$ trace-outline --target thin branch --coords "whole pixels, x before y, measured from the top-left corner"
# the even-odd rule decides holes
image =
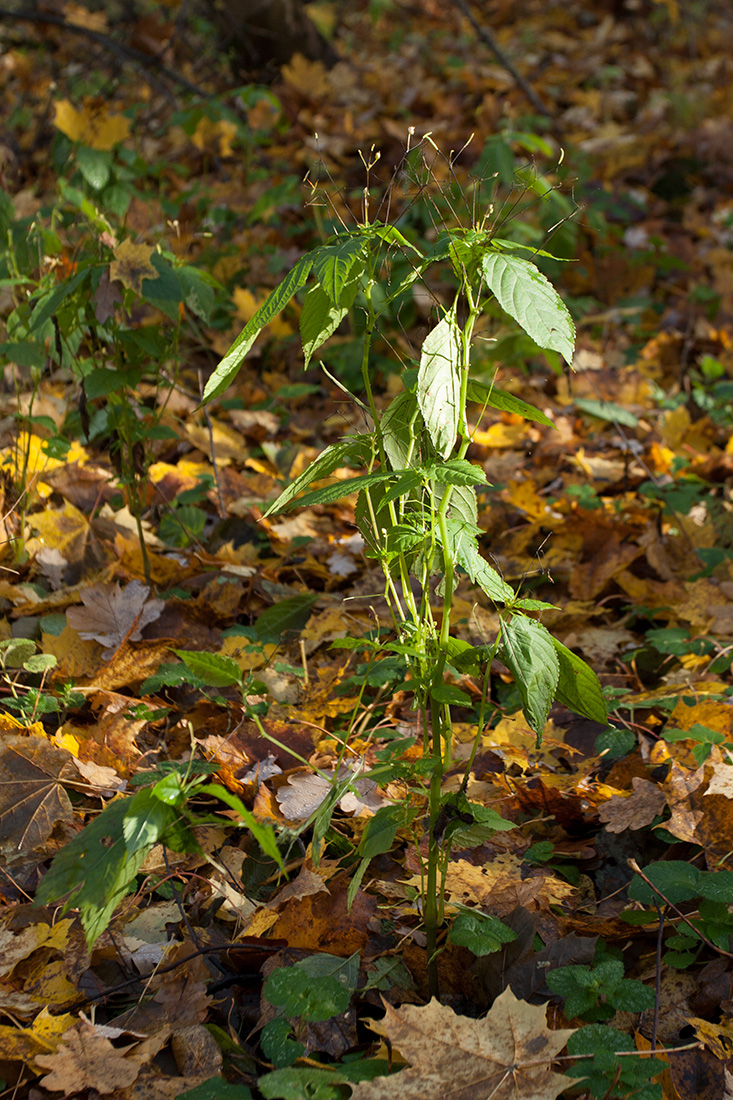
[[[9,21],[18,20],[56,26],[72,33],[81,35],[96,42],[104,48],[138,65],[146,79],[150,82],[150,74],[146,74],[145,67],[154,67],[158,73],[187,91],[202,98],[209,98],[209,94],[198,86],[168,67],[155,55],[149,54],[118,42],[103,33],[76,23],[72,23],[60,16],[50,13],[35,11],[0,8],[0,19]]]
[[[454,0],[455,5],[469,22],[479,38],[491,51],[499,62],[509,73],[536,111],[554,122],[552,116],[532,87],[516,68],[511,60],[504,54],[490,30],[478,22],[470,10],[465,0]]]

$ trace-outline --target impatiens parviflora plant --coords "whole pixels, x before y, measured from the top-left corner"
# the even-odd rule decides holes
[[[520,596],[480,554],[476,487],[488,485],[484,469],[466,458],[473,434],[468,419],[469,401],[553,427],[545,413],[471,372],[475,325],[490,301],[496,303],[541,347],[572,361],[575,332],[572,318],[556,291],[520,244],[495,236],[485,222],[441,230],[427,253],[421,252],[396,226],[366,219],[353,230],[340,232],[301,258],[246,325],[209,380],[203,399],[209,401],[226,390],[262,329],[305,287],[300,326],[305,368],[351,310],[361,311],[363,398],[348,394],[371,425],[371,431],[348,435],[325,450],[272,504],[266,514],[332,502],[357,494],[355,517],[369,556],[378,561],[384,574],[384,594],[393,618],[395,639],[380,648],[406,657],[423,732],[423,788],[427,792],[429,848],[423,871],[423,907],[432,994],[437,990],[436,936],[443,919],[442,880],[456,823],[465,831],[466,812],[491,829],[509,826],[497,815],[464,799],[470,759],[458,808],[455,794],[443,794],[442,780],[451,763],[452,708],[472,705],[468,695],[449,681],[458,673],[481,675],[484,693],[474,751],[481,740],[491,665],[497,657],[512,672],[528,724],[540,739],[554,699],[593,721],[607,722],[604,699],[595,673],[576,655],[556,640],[535,616],[552,605]],[[435,320],[423,341],[418,365],[402,371],[403,389],[381,413],[373,393],[373,341],[383,314],[394,312],[432,268],[455,289],[448,304],[436,303]],[[459,574],[466,574],[499,608],[501,628],[492,644],[475,646],[451,636],[451,608]],[[352,897],[372,857],[390,849],[398,829],[415,821],[414,807],[387,805],[372,818],[359,846],[362,863],[352,881]],[[398,763],[394,754],[371,774],[380,783],[393,778]],[[363,471],[318,488],[310,487],[349,465]],[[408,257],[407,274],[398,281],[394,257]],[[430,604],[436,592],[440,607]]]

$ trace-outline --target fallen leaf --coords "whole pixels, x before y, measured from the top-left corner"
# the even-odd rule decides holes
[[[599,808],[599,817],[606,825],[606,831],[619,834],[627,829],[637,830],[651,823],[668,802],[664,794],[654,783],[634,776],[631,781],[635,792],[630,796],[615,796]]]
[[[517,1000],[509,987],[496,1000],[487,1016],[480,1020],[460,1016],[434,999],[423,1008],[405,1004],[397,1010],[384,1001],[385,1018],[371,1025],[376,1032],[386,1037],[411,1065],[406,1071],[355,1085],[351,1100],[445,1100],[446,1096],[464,1100],[550,1100],[575,1083],[550,1069],[553,1062],[575,1029],[547,1029],[545,1008]]]
[[[71,755],[39,736],[26,737],[12,736],[4,738],[0,752],[0,846],[5,853],[23,853],[42,847],[57,823],[73,821],[73,809],[62,783],[79,781]]]
[[[105,102],[87,99],[81,111],[77,110],[68,99],[54,102],[55,113],[54,126],[72,140],[95,150],[110,150],[129,135],[131,125],[130,120],[120,114],[110,113]]]
[[[107,659],[111,658],[124,641],[135,641],[140,640],[144,627],[159,617],[165,608],[165,601],[158,599],[148,599],[150,589],[140,581],[134,579],[122,589],[114,584],[98,584],[81,591],[81,597],[85,608],[71,607],[66,614],[68,622],[84,640],[96,640],[106,647],[103,656]]]
[[[136,245],[128,238],[121,242],[114,250],[115,260],[109,264],[109,277],[112,282],[119,281],[126,287],[142,295],[142,280],[147,279],[155,280],[159,276],[150,259],[153,249],[148,245]]]

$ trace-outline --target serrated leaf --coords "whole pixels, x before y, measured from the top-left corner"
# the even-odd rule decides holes
[[[254,624],[254,629],[258,637],[263,640],[268,639],[282,640],[285,635],[298,632],[304,627],[310,616],[312,609],[318,598],[318,594],[308,593],[294,595],[282,600],[263,611],[256,620]]]
[[[352,1100],[441,1100],[447,1097],[474,1098],[478,1100],[551,1100],[570,1085],[569,1081],[552,1070],[552,1063],[574,1032],[567,1029],[547,1029],[545,1006],[531,1005],[516,998],[509,988],[495,1000],[486,1018],[478,1019],[460,1016],[433,998],[427,1006],[403,1005],[397,1009],[385,1002],[385,1018],[372,1024],[372,1029],[385,1036],[409,1063],[409,1068],[400,1073],[357,1084],[352,1094]]]
[[[554,645],[554,639],[542,625],[522,615],[514,615],[509,619],[502,619],[501,635],[502,639],[502,658],[512,673],[521,699],[524,713],[530,726],[539,739],[542,735],[556,692],[559,676],[559,661]]]
[[[423,343],[418,374],[417,400],[429,435],[437,453],[444,459],[450,454],[455,444],[460,418],[460,387],[459,370],[462,354],[461,340],[462,334],[451,310],[427,336]]]
[[[392,479],[394,475],[392,471],[377,471],[371,473],[340,481],[320,489],[311,491],[298,499],[297,503],[299,507],[308,507],[318,504],[329,504],[360,491],[369,486]]]
[[[496,917],[478,912],[460,912],[454,921],[447,938],[454,944],[466,947],[477,957],[483,957],[499,950],[506,944],[514,941],[517,937],[515,933]]]
[[[354,281],[345,287],[338,305],[334,304],[320,285],[312,287],[305,296],[300,319],[300,331],[304,357],[304,370],[308,367],[315,351],[330,338],[350,309],[355,297],[358,284]]]
[[[467,396],[469,400],[491,407],[520,416],[527,420],[533,421],[550,427],[554,429],[555,425],[541,410],[511,394],[491,384],[471,379],[468,384]]]
[[[242,680],[242,672],[235,660],[226,656],[203,651],[196,651],[174,650],[175,654],[182,660],[188,669],[206,685],[212,687],[226,687],[238,685]]]
[[[172,822],[175,813],[145,790],[129,798],[112,802],[79,833],[58,852],[36,892],[36,902],[46,904],[63,901],[63,912],[78,906],[87,941],[90,947],[107,927],[117,905],[133,888],[137,873],[146,856],[162,834],[161,829]],[[123,832],[125,820],[129,814],[134,824],[128,846]],[[136,848],[132,846],[134,837],[147,839]],[[145,828],[146,811],[151,813],[151,828]]]
[[[577,713],[593,721],[606,724],[608,720],[607,709],[601,686],[596,675],[586,662],[553,637],[552,641],[555,648],[559,664],[559,676],[555,696],[560,703]]]
[[[456,541],[456,554],[459,565],[466,570],[472,582],[476,584],[492,599],[499,603],[506,604],[512,603],[515,597],[514,590],[504,581],[496,570],[482,557],[476,544],[475,538],[465,538]]]
[[[410,466],[416,450],[416,443],[422,429],[422,419],[418,406],[416,394],[409,391],[404,391],[394,398],[382,417],[380,425],[385,452],[393,469],[404,469]]]
[[[336,469],[349,461],[359,461],[363,459],[370,444],[370,439],[366,436],[357,436],[342,440],[326,448],[279,496],[269,507],[264,514],[264,519],[283,510],[311,484],[328,476]]]
[[[488,253],[482,258],[481,267],[488,286],[501,306],[540,347],[557,351],[564,357],[568,364],[572,364],[575,340],[575,326],[567,308],[558,294],[543,274],[530,262],[515,256],[509,256],[499,253]]]
[[[334,306],[339,306],[342,291],[359,259],[364,257],[367,243],[362,236],[357,235],[337,240],[334,244],[325,245],[313,252],[313,274]]]
[[[431,464],[425,468],[425,475],[428,479],[443,485],[464,486],[469,486],[477,484],[487,484],[486,474],[480,466],[465,459],[455,458],[440,464]]]
[[[685,861],[677,860],[669,860],[650,864],[642,869],[645,875],[668,901],[674,904],[691,900],[699,896],[700,892],[699,888],[700,872],[696,866]],[[639,875],[635,875],[628,888],[628,896],[630,900],[639,901],[645,904],[653,904],[655,900],[659,900],[659,896]]]
[[[246,325],[220,362],[207,382],[201,403],[206,403],[226,390],[236,374],[242,361],[253,345],[260,332],[288,303],[297,292],[306,282],[314,263],[314,253],[309,253],[304,256],[273,291]]]

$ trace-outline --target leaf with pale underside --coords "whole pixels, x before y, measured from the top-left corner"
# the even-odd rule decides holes
[[[575,1029],[550,1030],[546,1025],[546,1008],[517,1000],[509,988],[498,997],[487,1016],[479,1020],[457,1015],[452,1009],[433,1000],[423,1007],[406,1004],[397,1009],[385,1003],[385,1017],[371,1027],[385,1037],[410,1065],[405,1071],[355,1085],[351,1100],[478,1100],[552,1100],[573,1083],[551,1069],[551,1065]]]

